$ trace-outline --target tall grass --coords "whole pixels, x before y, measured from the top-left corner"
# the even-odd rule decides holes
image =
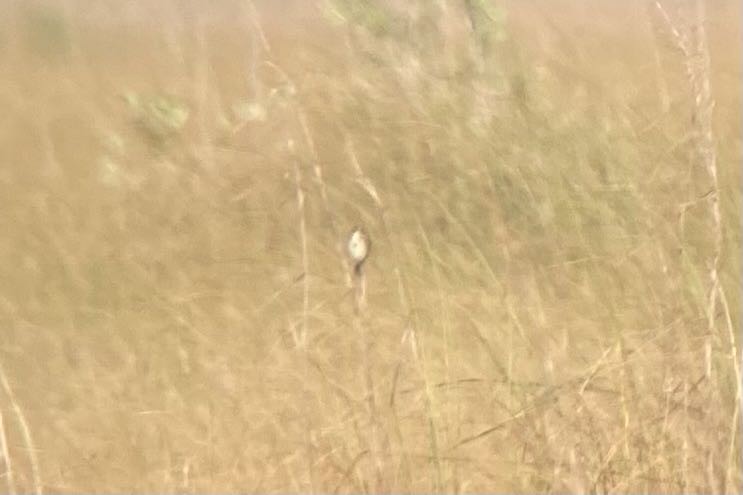
[[[477,0],[378,2],[347,0],[202,4],[127,2],[91,6],[72,0],[54,5],[11,2],[0,16],[0,103],[8,117],[0,121],[0,254],[0,472],[6,491],[187,492],[529,492],[736,493],[740,490],[739,197],[740,118],[739,5],[722,1],[698,11],[672,2],[489,2]],[[359,280],[345,256],[346,234],[352,225],[364,225],[375,245]]]

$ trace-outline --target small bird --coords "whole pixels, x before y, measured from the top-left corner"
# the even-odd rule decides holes
[[[351,232],[347,246],[349,255],[354,264],[354,271],[356,275],[360,275],[362,265],[367,258],[371,249],[371,240],[364,230],[358,227],[355,227]]]

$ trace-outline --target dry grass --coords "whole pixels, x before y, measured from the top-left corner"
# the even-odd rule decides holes
[[[672,2],[591,2],[575,0],[505,2],[485,13],[479,0],[368,3],[358,0],[319,2],[183,2],[18,2],[9,1],[0,16],[0,104],[6,117],[0,120],[0,490],[11,492],[500,492],[737,493],[741,490],[740,452],[739,300],[740,6],[734,1],[709,2],[702,32],[694,10]],[[342,254],[345,234],[355,224],[365,225],[375,244],[360,281],[354,279]]]

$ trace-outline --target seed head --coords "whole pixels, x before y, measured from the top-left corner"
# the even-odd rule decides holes
[[[360,227],[355,227],[350,234],[347,246],[349,255],[355,266],[355,272],[358,274],[364,261],[367,259],[371,248],[371,242],[367,234]]]

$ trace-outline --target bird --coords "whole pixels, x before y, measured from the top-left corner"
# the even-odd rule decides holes
[[[349,256],[354,264],[354,271],[356,275],[360,275],[362,266],[369,254],[371,249],[371,241],[369,237],[363,229],[359,227],[354,227],[349,236],[347,247]]]

